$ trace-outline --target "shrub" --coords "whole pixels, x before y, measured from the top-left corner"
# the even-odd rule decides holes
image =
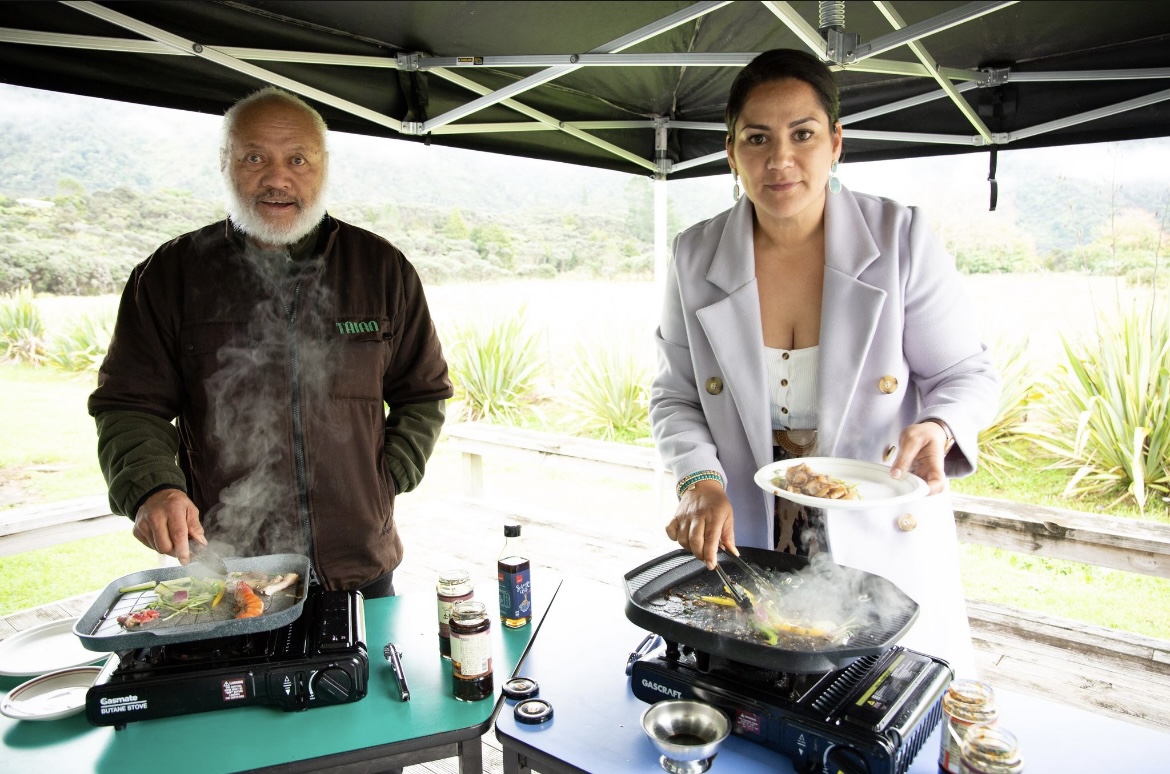
[[[468,419],[507,422],[515,422],[535,388],[535,377],[541,366],[536,338],[526,332],[526,314],[523,308],[516,315],[488,326],[478,320],[459,326],[452,335],[448,359],[452,379]]]
[[[1130,498],[1143,513],[1151,492],[1170,493],[1170,315],[1163,309],[1129,309],[1114,321],[1102,321],[1099,336],[1076,347],[1063,340],[1067,363],[1058,368],[1046,390],[1045,408],[1048,420],[1036,430],[1035,443],[1058,456],[1057,466],[1076,470],[1065,490],[1065,496],[1075,497],[1087,494],[1118,496],[1112,505]]]
[[[45,353],[44,324],[39,310],[34,300],[31,286],[25,286],[17,292],[0,297],[0,358],[37,365],[44,361]]]
[[[1128,270],[1125,274],[1125,279],[1127,287],[1144,287],[1165,288],[1170,287],[1170,267],[1161,267],[1160,271],[1153,267],[1141,267]]]
[[[115,310],[111,308],[98,312],[85,314],[67,324],[64,330],[51,339],[46,359],[48,363],[62,370],[72,372],[96,371],[105,357],[112,334],[115,318]]]
[[[1018,468],[1018,463],[1026,460],[1017,441],[1021,438],[1028,437],[1027,421],[1030,410],[1042,393],[1035,377],[1031,375],[1030,364],[1026,353],[1028,341],[1024,340],[1011,344],[1001,343],[990,350],[1002,380],[1002,388],[994,421],[979,434],[979,463],[997,481],[1001,481],[1001,476]]]
[[[604,346],[591,350],[579,345],[577,351],[578,363],[572,375],[572,408],[581,419],[586,430],[607,440],[631,440],[649,435],[648,399],[650,378],[648,369],[631,354],[624,354]]]

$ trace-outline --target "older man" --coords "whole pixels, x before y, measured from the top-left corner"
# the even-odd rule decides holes
[[[113,510],[133,518],[136,539],[159,552],[189,562],[190,541],[212,542],[229,554],[245,556],[288,552],[307,553],[319,581],[328,589],[359,589],[367,596],[388,596],[403,551],[393,516],[394,498],[418,485],[443,423],[445,402],[452,394],[447,368],[419,278],[402,253],[380,237],[328,216],[323,200],[328,168],[325,121],[299,97],[268,87],[240,101],[225,114],[220,160],[227,194],[228,218],[167,242],[132,272],[123,295],[113,338],[88,407],[98,427],[98,451]]]

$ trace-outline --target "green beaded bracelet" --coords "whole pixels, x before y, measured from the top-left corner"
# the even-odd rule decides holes
[[[723,478],[717,471],[711,470],[704,470],[687,475],[680,480],[676,488],[676,494],[679,500],[682,498],[683,494],[700,481],[711,480],[719,481],[720,486],[725,488],[725,483]]]

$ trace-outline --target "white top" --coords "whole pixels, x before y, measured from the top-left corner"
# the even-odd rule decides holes
[[[818,383],[817,376],[819,357],[819,346],[792,350],[764,348],[772,424],[773,429],[811,430],[816,428],[817,389]]]

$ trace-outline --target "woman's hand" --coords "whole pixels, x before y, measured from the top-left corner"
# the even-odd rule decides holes
[[[669,538],[678,542],[684,549],[688,549],[710,569],[714,569],[717,563],[716,556],[721,544],[730,551],[735,552],[732,507],[722,486],[715,480],[699,481],[684,493],[674,516],[665,528]]]
[[[941,426],[934,422],[924,422],[908,426],[900,433],[897,454],[891,466],[890,474],[893,479],[901,478],[902,474],[908,470],[921,478],[927,483],[931,495],[941,493],[945,486],[944,460],[947,435]]]

